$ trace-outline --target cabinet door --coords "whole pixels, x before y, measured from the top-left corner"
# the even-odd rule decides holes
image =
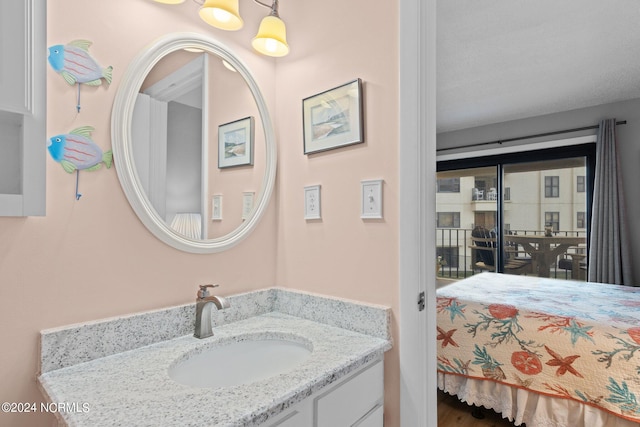
[[[383,379],[383,361],[378,361],[373,365],[366,368],[330,390],[316,398],[316,411],[317,427],[351,426],[359,422],[363,422],[370,413],[375,413],[379,406],[381,407],[383,403],[384,386]],[[366,425],[375,425],[373,416]]]
[[[0,216],[15,216],[44,215],[45,211],[46,123],[45,86],[46,62],[46,0],[0,0],[0,135],[2,135],[0,147],[0,179]]]
[[[293,407],[280,414],[273,419],[267,422],[268,427],[312,427],[313,423],[313,407],[311,399],[307,398]]]
[[[32,2],[23,0],[1,0],[0,5],[0,60],[0,110],[22,113],[31,112],[31,101],[29,95],[32,78],[28,64],[32,51],[30,47],[30,28],[29,16]]]
[[[378,405],[377,407],[352,426],[355,427],[382,427],[384,422],[383,415],[383,405]]]

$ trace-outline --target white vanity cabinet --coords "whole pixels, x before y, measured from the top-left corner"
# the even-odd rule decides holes
[[[269,427],[309,427],[313,426],[313,398],[307,398],[293,407],[280,414],[264,424]]]
[[[1,0],[0,5],[0,87],[0,216],[15,216],[44,215],[45,211],[46,123],[45,88],[46,62],[46,0]]]
[[[41,332],[41,373],[38,380],[48,402],[83,402],[89,400],[91,411],[59,414],[66,423],[77,427],[157,425],[172,426],[195,425],[258,425],[266,427],[383,427],[384,353],[392,348],[388,325],[390,308],[353,303],[349,301],[273,288],[228,297],[229,305],[249,317],[216,325],[214,336],[200,340],[193,337],[193,305],[186,305]],[[267,376],[252,381],[251,377],[234,378],[242,385],[219,386],[209,391],[197,386],[190,391],[187,384],[174,380],[173,368],[189,361],[193,354],[203,355],[223,346],[232,350],[225,359],[211,360],[219,369],[234,368],[228,356],[239,359],[236,368],[257,367]],[[242,343],[261,349],[254,356],[287,342],[311,351],[301,363],[295,364],[292,358],[286,363],[288,370],[282,371],[264,357],[257,357],[260,361],[242,357],[248,349]],[[292,306],[312,308],[315,316],[343,316],[340,321],[355,328],[379,324],[367,334],[276,311],[254,315],[250,310],[261,311],[276,300],[285,309]],[[141,325],[157,325],[161,329],[180,318],[174,337],[150,344],[138,338]],[[273,353],[279,361],[284,361],[284,353]],[[85,359],[89,349],[94,360]],[[139,402],[142,406],[131,406],[132,401]],[[149,392],[161,388],[163,393]],[[199,376],[200,368],[192,373]]]
[[[379,359],[364,366],[333,384],[315,393],[308,398],[265,424],[270,427],[383,427],[383,402],[384,394],[383,361]]]

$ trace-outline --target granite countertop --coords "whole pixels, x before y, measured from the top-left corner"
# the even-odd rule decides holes
[[[58,413],[58,417],[71,426],[238,426],[254,426],[268,420],[311,394],[370,361],[382,357],[384,352],[391,348],[391,339],[366,334],[275,311],[260,314],[214,327],[214,337],[198,340],[189,334],[169,339],[44,372],[38,378],[42,389],[50,402],[66,404],[70,411]],[[283,339],[300,342],[312,347],[312,352],[306,360],[288,372],[249,384],[219,388],[197,388],[180,384],[172,380],[168,374],[169,366],[188,352],[204,347],[210,347],[247,339]]]

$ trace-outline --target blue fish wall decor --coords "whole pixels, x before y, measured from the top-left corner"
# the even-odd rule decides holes
[[[49,47],[48,61],[53,70],[60,74],[69,85],[73,85],[78,84],[78,95],[77,110],[80,111],[80,84],[85,84],[91,86],[100,86],[104,80],[109,85],[112,80],[112,76],[113,66],[102,68],[95,59],[89,54],[88,50],[93,42],[86,40],[74,40],[65,45],[56,45]]]
[[[76,172],[76,200],[81,196],[78,192],[79,170],[94,171],[100,169],[103,164],[108,168],[111,168],[113,157],[111,149],[105,152],[90,138],[94,128],[90,126],[84,126],[75,129],[66,134],[62,134],[54,136],[49,139],[47,144],[49,153],[55,161],[60,163],[64,170],[69,173]]]

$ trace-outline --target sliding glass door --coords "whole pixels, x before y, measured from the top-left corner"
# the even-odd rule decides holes
[[[436,243],[438,259],[438,278],[443,279],[459,279],[484,271],[578,280],[586,280],[587,247],[592,188],[593,144],[581,146],[484,158],[463,159],[438,163],[436,206]]]
[[[483,268],[495,272],[495,262],[489,260],[493,255],[495,245],[489,245],[487,250],[477,251],[473,246],[472,234],[484,229],[488,234],[493,233],[494,237],[497,230],[497,167],[479,167],[481,168],[457,169],[438,172],[437,180],[436,205],[436,238],[437,268],[439,268],[439,276],[456,279],[466,277],[473,274],[477,263],[483,262],[483,255],[487,258]]]

